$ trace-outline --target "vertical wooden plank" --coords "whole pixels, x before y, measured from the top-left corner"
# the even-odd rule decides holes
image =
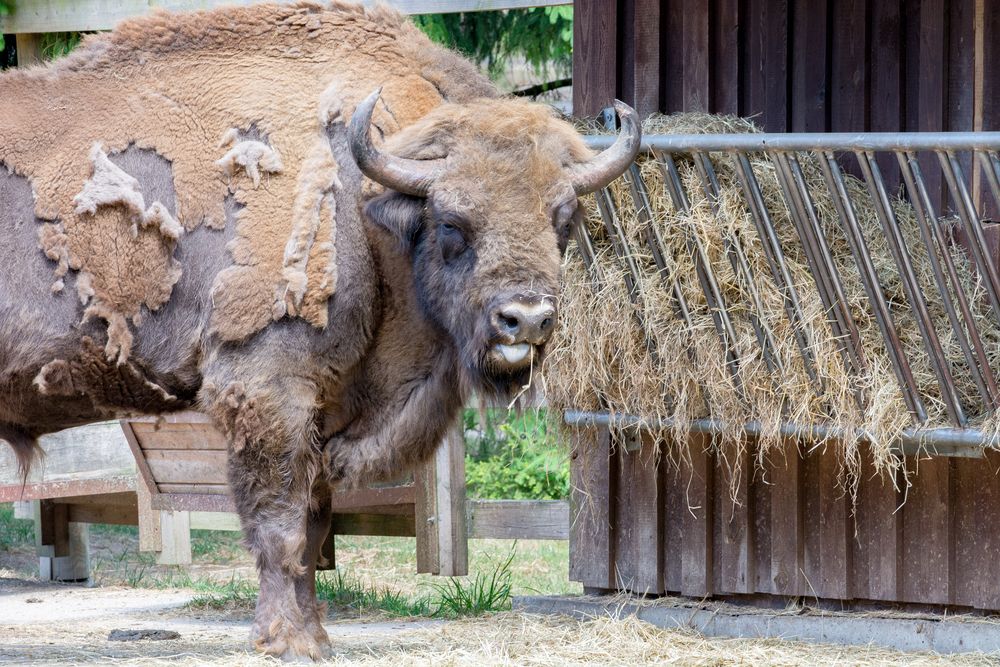
[[[859,599],[891,601],[897,599],[897,575],[901,551],[900,534],[902,527],[902,512],[895,512],[902,500],[893,485],[893,480],[877,474],[871,461],[870,453],[865,449],[862,454],[857,501],[854,513],[854,534],[852,538],[853,596]]]
[[[790,36],[791,52],[791,68],[790,129],[794,132],[827,132],[828,93],[827,60],[829,51],[828,36],[828,8],[826,0],[791,0],[789,4],[791,16]]]
[[[976,60],[976,0],[952,0],[948,3],[949,19],[949,33],[947,41],[947,92],[946,129],[950,131],[973,131],[975,122]],[[958,162],[967,180],[971,193],[975,195],[978,190],[976,175],[973,171],[972,153],[966,152],[958,153]],[[978,203],[978,197],[973,196],[973,204]]]
[[[753,559],[755,570],[752,575],[752,591],[756,593],[772,593],[771,568],[771,517],[772,513],[771,496],[771,488],[772,480],[768,474],[772,466],[769,461],[757,466],[757,453],[753,452],[751,456],[754,464],[750,474],[750,487],[753,528]],[[767,458],[775,456],[782,458],[782,454],[773,452]]]
[[[982,131],[1000,131],[1000,38],[1000,0],[980,0],[982,7],[981,13],[983,18],[982,32],[983,36],[981,69],[982,85],[982,100],[981,104],[982,124]]]
[[[710,91],[709,83],[710,65],[709,44],[710,38],[709,11],[709,0],[689,0],[682,3],[684,8],[682,26],[684,38],[682,94],[684,111],[709,111]]]
[[[868,108],[867,63],[868,54],[866,50],[868,25],[866,14],[866,0],[839,0],[832,3],[831,60],[831,131],[861,132],[867,130],[866,113]]]
[[[664,590],[673,593],[680,593],[682,585],[682,567],[683,553],[682,546],[685,538],[684,525],[687,508],[686,498],[688,473],[686,466],[678,465],[676,461],[664,461],[660,465],[664,491],[664,509],[662,513],[663,524],[660,537],[663,541],[664,565]],[[666,440],[661,446],[674,448],[678,447],[678,443]]]
[[[190,511],[160,511],[162,547],[157,556],[157,563],[163,565],[188,565],[192,563],[192,558],[190,534]]]
[[[43,499],[35,502],[34,508],[35,514],[35,528],[36,546],[39,557],[63,557],[69,555],[69,538],[68,505],[54,502],[50,500]]]
[[[756,510],[752,506],[752,497],[749,491],[749,481],[754,463],[747,452],[740,454],[732,453],[728,455],[729,461],[724,461],[722,456],[715,457],[714,530],[713,539],[714,593],[719,594],[735,593],[740,594],[752,593],[756,577],[754,558],[753,525],[751,518]]]
[[[612,504],[615,498],[614,487],[614,471],[615,459],[611,455],[611,444],[608,429],[603,427],[592,429],[576,429],[572,431],[571,471],[570,579],[582,583],[585,587],[610,590],[615,588],[613,560]]]
[[[765,592],[788,596],[805,595],[807,591],[802,574],[804,563],[804,528],[803,523],[804,499],[802,489],[802,479],[804,463],[799,453],[799,447],[795,441],[788,440],[783,443],[784,457],[777,453],[772,454],[765,470],[766,478],[770,486],[770,574],[768,586],[760,585]]]
[[[416,560],[417,573],[438,574],[440,570],[439,536],[436,505],[437,497],[435,466],[435,459],[414,469],[415,522]]]
[[[917,29],[917,52],[915,56],[916,72],[915,83],[915,89],[907,91],[908,101],[911,96],[915,103],[915,125],[912,129],[919,131],[941,131],[946,129],[946,107],[948,86],[947,77],[947,63],[948,13],[946,0],[921,0],[918,15],[919,23]],[[939,166],[933,156],[923,155],[920,162],[930,199],[941,214],[950,201]]]
[[[840,464],[833,444],[813,450],[805,458],[804,495],[804,574],[807,596],[826,598],[845,599],[851,597],[849,575],[852,571],[848,546],[849,536],[848,499],[839,482]]]
[[[747,43],[745,54],[741,55],[743,88],[740,116],[760,116],[754,120],[767,132],[786,132],[788,127],[787,83],[788,6],[786,0],[746,0],[745,24],[748,29],[742,34]]]
[[[953,604],[984,609],[1000,609],[1000,532],[991,528],[996,522],[997,513],[1000,508],[1000,454],[987,451],[983,460],[961,459],[955,461],[952,470],[955,493],[953,497],[955,545],[954,560],[951,565],[955,581]]]
[[[713,0],[710,13],[711,35],[709,54],[711,74],[711,94],[710,109],[712,113],[737,115],[739,111],[740,4],[739,0]]]
[[[41,34],[31,33],[20,33],[16,35],[16,51],[17,63],[19,67],[24,67],[42,63],[43,59],[41,45]]]
[[[951,543],[949,458],[925,458],[919,462],[913,457],[907,457],[907,469],[911,471],[909,487],[903,507],[903,521],[900,601],[947,605],[950,601],[949,578]]]
[[[706,435],[692,434],[689,441],[690,470],[681,476],[687,478],[685,500],[687,509],[683,522],[683,542],[681,546],[681,594],[692,596],[713,595],[713,519],[714,465],[709,448],[710,441]]]
[[[617,495],[614,512],[614,527],[616,580],[621,587],[639,594],[659,594],[663,592],[663,542],[661,535],[663,502],[655,442],[647,433],[635,440],[642,448],[625,448],[620,441],[617,447],[618,468]]]
[[[574,5],[573,93],[574,97],[573,104],[574,114],[583,117],[595,116],[612,102],[617,92],[617,57],[616,46],[617,24],[617,3],[604,0],[578,0]]]
[[[622,5],[622,13],[619,17],[621,40],[620,48],[621,68],[621,98],[632,105],[642,118],[659,109],[660,96],[660,79],[659,75],[660,59],[660,0],[629,0]]]
[[[141,476],[136,481],[137,505],[139,540],[139,550],[158,552],[162,550],[162,540],[160,512],[152,508],[151,504],[152,496],[145,480]]]
[[[684,110],[685,39],[684,28],[684,2],[680,0],[666,0],[660,14],[660,83],[661,109],[665,114]]]
[[[903,102],[905,90],[903,84],[903,24],[901,14],[901,0],[870,0],[871,40],[868,68],[870,88],[870,130],[877,132],[900,132],[903,128]],[[890,194],[897,191],[901,182],[898,165],[892,154],[881,154],[876,157],[878,165],[886,181],[886,186]]]
[[[468,574],[468,541],[466,515],[465,470],[465,446],[461,423],[457,423],[448,433],[435,454],[435,480],[437,517],[438,523],[439,574],[443,576],[463,576]]]

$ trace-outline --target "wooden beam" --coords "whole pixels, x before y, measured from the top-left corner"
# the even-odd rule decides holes
[[[43,59],[41,45],[41,35],[35,34],[20,33],[16,35],[16,55],[18,67],[25,67],[42,63]]]
[[[573,112],[576,116],[589,117],[595,116],[611,103],[617,93],[616,33],[618,20],[615,2],[604,0],[577,0],[574,6],[573,93]]]
[[[335,535],[399,536],[408,537],[415,536],[415,524],[413,516],[368,514],[334,514],[332,518],[331,533]],[[427,570],[421,570],[418,564],[418,571],[425,572]]]
[[[569,540],[569,502],[560,500],[472,500],[467,502],[467,520],[469,537],[479,539],[512,539]]]
[[[226,6],[243,6],[255,4],[255,0],[121,0],[117,2],[102,0],[18,0],[15,11],[9,16],[0,19],[0,30],[5,33],[30,33],[109,30],[124,19],[149,13],[156,8],[174,11],[206,10]],[[388,4],[405,14],[422,14],[496,10],[572,4],[571,0],[386,0]],[[364,5],[375,5],[377,0],[364,0]]]
[[[162,548],[157,557],[157,563],[163,565],[189,565],[192,561],[190,533],[190,512],[182,511],[160,511],[161,526]]]

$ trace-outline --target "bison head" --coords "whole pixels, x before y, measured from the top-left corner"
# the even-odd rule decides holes
[[[371,117],[380,95],[378,90],[357,107],[350,124],[351,149],[362,172],[386,190],[365,202],[365,217],[394,235],[412,259],[415,288],[425,314],[450,334],[460,354],[463,378],[469,387],[490,398],[508,398],[528,382],[532,368],[541,359],[556,322],[560,264],[572,227],[582,215],[577,197],[607,185],[627,168],[641,147],[637,113],[622,102],[615,102],[623,127],[614,145],[595,157],[570,124],[556,118],[546,106],[508,99],[488,99],[462,104],[443,104],[413,125],[390,137],[380,151],[370,139]]]

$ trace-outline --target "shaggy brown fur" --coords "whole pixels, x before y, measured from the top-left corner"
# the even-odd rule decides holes
[[[132,177],[111,165],[106,155],[132,145],[153,149],[171,162],[177,194],[177,219],[185,230],[224,222],[223,203],[228,188],[243,206],[232,251],[236,264],[216,283],[213,328],[223,339],[240,341],[286,313],[301,315],[316,326],[326,326],[324,302],[333,292],[333,211],[319,206],[336,183],[334,166],[315,171],[316,163],[330,161],[326,126],[377,86],[384,86],[383,101],[375,122],[387,134],[413,122],[447,98],[462,99],[491,92],[467,64],[431,46],[423,35],[393,11],[334,3],[328,12],[322,5],[305,3],[288,6],[259,6],[208,13],[177,15],[162,13],[121,24],[112,34],[92,37],[73,55],[51,67],[6,75],[0,109],[7,122],[0,130],[0,161],[35,183],[37,217],[53,221],[42,233],[45,253],[58,262],[52,288],[58,292],[70,267],[87,277],[95,312],[121,334],[143,307],[153,311],[165,304],[180,275],[171,253],[177,225],[167,225],[168,235],[136,226],[157,213],[147,211]],[[108,347],[109,356],[128,358],[127,336]],[[455,71],[465,75],[464,85],[441,88],[439,82]],[[129,266],[107,265],[100,258],[127,253]],[[262,140],[241,140],[240,133],[252,131]],[[284,254],[286,242],[295,250]]]
[[[393,11],[297,3],[176,16],[163,14],[128,22],[112,34],[89,39],[79,53],[49,68],[0,76],[0,112],[10,120],[0,134],[0,266],[0,434],[26,459],[38,434],[129,412],[153,413],[196,407],[208,412],[229,438],[229,480],[248,546],[256,557],[262,586],[253,631],[259,649],[283,657],[321,657],[329,647],[314,589],[315,560],[329,526],[330,484],[357,484],[394,474],[429,456],[471,391],[509,401],[528,381],[546,341],[536,340],[527,361],[505,363],[498,347],[520,341],[496,326],[497,308],[516,299],[556,299],[560,258],[577,206],[571,167],[591,155],[573,129],[540,106],[499,98],[469,63],[433,45]],[[446,158],[446,166],[425,197],[412,197],[366,183],[349,149],[347,124],[356,104],[379,85],[385,92],[371,132],[390,152],[413,159]]]

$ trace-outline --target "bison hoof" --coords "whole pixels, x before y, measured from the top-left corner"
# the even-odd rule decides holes
[[[254,641],[255,648],[264,654],[276,657],[287,662],[301,662],[320,661],[330,657],[332,652],[329,640],[319,641],[315,632],[311,632],[305,629],[298,629],[286,623],[272,624],[271,631],[264,633],[259,633]]]

